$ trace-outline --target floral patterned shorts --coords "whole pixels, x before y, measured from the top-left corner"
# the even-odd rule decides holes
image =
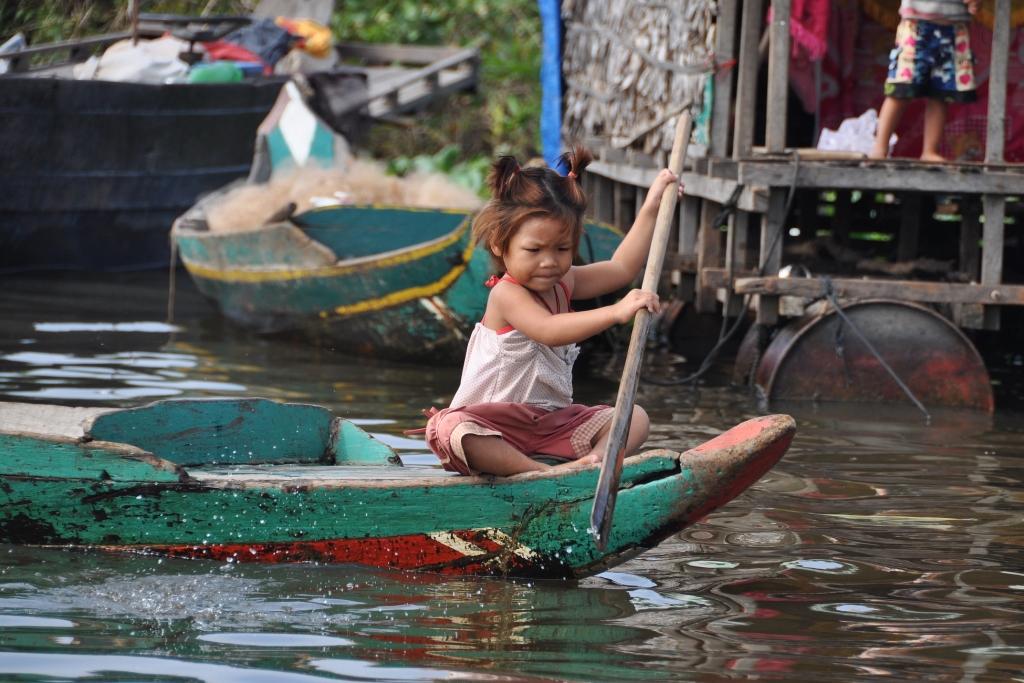
[[[884,88],[885,96],[903,99],[907,98],[928,97],[948,102],[973,102],[976,98],[976,85],[973,70],[973,57],[970,45],[968,23],[942,24],[916,19],[903,19],[897,28],[895,48],[891,51],[888,75]]]

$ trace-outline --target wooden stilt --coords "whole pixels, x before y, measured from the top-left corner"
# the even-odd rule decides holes
[[[1003,162],[1005,143],[1005,123],[1010,21],[1010,0],[996,0],[989,77],[988,115],[985,160],[989,165]],[[1004,239],[1005,196],[986,194],[982,199],[984,216],[981,284],[1000,284],[1002,279]],[[984,315],[984,327],[990,330],[998,330],[1000,326],[1000,309],[996,307],[986,307]]]
[[[711,115],[711,132],[709,152],[711,156],[724,157],[729,153],[730,134],[731,128],[734,78],[735,68],[719,68],[715,71],[713,89],[714,96]],[[736,59],[736,40],[739,12],[739,0],[719,0],[715,24],[715,65],[725,65]]]
[[[598,220],[609,223],[614,223],[614,193],[613,189],[614,181],[608,178],[603,177],[599,177],[597,184],[596,191],[595,204],[596,216]]]
[[[750,156],[753,143],[759,64],[758,44],[760,37],[763,15],[763,0],[744,0],[743,9],[737,81],[733,153],[734,159]]]
[[[700,226],[697,243],[697,272],[710,267],[719,267],[721,263],[721,231],[714,225],[714,221],[720,209],[720,205],[708,200],[703,200],[701,208]],[[714,312],[716,304],[716,293],[714,289],[701,287],[699,277],[697,283],[696,309],[700,312]]]
[[[767,122],[765,140],[767,152],[771,154],[783,153],[786,145],[786,128],[788,89],[788,78],[790,47],[790,24],[791,0],[773,0],[771,5],[773,13],[770,34],[767,97]]]
[[[769,194],[769,208],[762,221],[759,250],[759,271],[770,276],[777,275],[781,266],[784,235],[786,204],[788,189],[783,187],[772,187]],[[759,295],[757,307],[757,323],[767,325],[775,325],[778,319],[778,296]]]
[[[920,193],[910,192],[902,194],[901,219],[897,249],[897,259],[901,261],[916,259],[919,243],[919,236],[923,199]]]

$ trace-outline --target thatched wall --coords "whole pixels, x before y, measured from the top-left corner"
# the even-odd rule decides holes
[[[656,157],[670,152],[676,116],[688,104],[695,103],[694,116],[698,115],[706,78],[713,62],[715,0],[563,0],[562,11],[565,33],[563,68],[565,89],[563,123],[563,138],[567,141],[581,140],[593,146],[635,150]]]

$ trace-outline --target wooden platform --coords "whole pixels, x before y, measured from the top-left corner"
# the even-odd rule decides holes
[[[335,45],[341,60],[358,64],[368,76],[369,97],[367,102],[371,118],[387,119],[416,110],[432,100],[454,92],[475,89],[478,83],[479,51],[475,48],[459,48],[345,42]]]
[[[959,194],[965,193],[1019,195],[1024,194],[1024,165],[969,163],[964,162],[926,163],[908,159],[890,159],[882,160],[805,158],[798,149],[787,153],[747,157],[739,159],[710,159],[707,165],[709,178],[735,181],[747,187],[794,186],[802,188],[875,190],[901,192],[909,190],[924,192]]]
[[[1009,13],[1009,0],[996,0],[988,99],[988,119],[983,162],[927,163],[914,159],[869,160],[862,154],[786,147],[790,36],[788,22],[793,3],[786,0],[771,1],[774,21],[764,24],[765,1],[722,0],[718,5],[714,53],[718,64],[735,62],[735,67],[715,71],[706,146],[691,145],[688,167],[681,176],[687,193],[678,210],[671,279],[676,295],[703,313],[716,313],[727,292],[734,294],[729,314],[739,313],[738,300],[749,294],[760,324],[778,324],[780,297],[820,298],[825,293],[822,279],[788,279],[778,276],[783,265],[802,265],[800,253],[828,250],[833,259],[817,258],[814,275],[830,275],[835,292],[847,298],[883,297],[919,303],[943,304],[960,327],[999,330],[1001,307],[1024,305],[1018,242],[1006,239],[1006,230],[1023,218],[1024,164],[1006,163],[1004,154]],[[598,153],[585,184],[594,217],[627,229],[647,188],[664,162],[656,151],[646,155],[633,148],[618,148],[605,138],[585,142]],[[944,271],[917,272],[918,279],[888,275],[909,271],[916,262],[941,259],[949,265]],[[758,107],[765,107],[764,129],[756,132]],[[756,100],[759,89],[768,92],[763,106]],[[836,254],[845,249],[852,258],[842,262]],[[871,258],[892,268],[871,268]],[[767,80],[761,84],[764,62],[767,57]],[[953,210],[939,211],[937,205],[953,204]],[[1004,273],[1004,258],[1012,267]]]

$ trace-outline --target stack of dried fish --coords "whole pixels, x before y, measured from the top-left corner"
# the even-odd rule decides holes
[[[563,66],[565,89],[563,135],[566,140],[582,140],[598,148],[606,147],[634,150],[658,158],[671,150],[676,116],[687,106],[693,104],[699,109],[706,79],[710,75],[713,61],[715,2],[711,0],[564,0],[562,7],[565,35]]]

